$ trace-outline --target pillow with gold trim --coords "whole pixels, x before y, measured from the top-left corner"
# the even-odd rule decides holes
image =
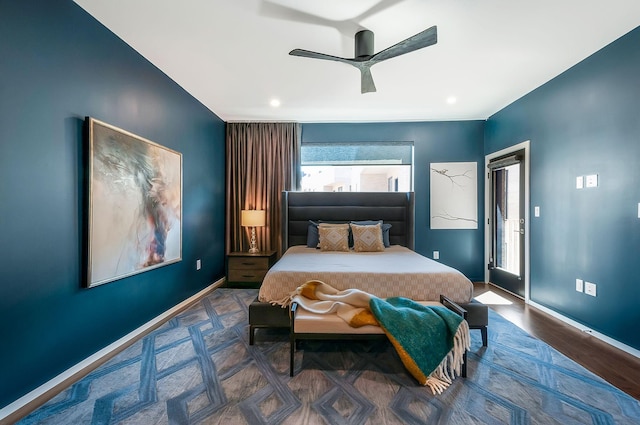
[[[322,251],[349,251],[348,239],[349,231],[349,224],[338,224],[320,223],[318,227],[319,237],[319,246]]]
[[[377,252],[384,251],[385,247],[383,242],[382,231],[382,225],[379,223],[374,225],[361,225],[351,224],[351,228],[354,241],[354,251],[359,252]]]

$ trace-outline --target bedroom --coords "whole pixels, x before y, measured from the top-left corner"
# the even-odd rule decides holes
[[[0,318],[3,347],[0,357],[1,381],[0,406],[5,406],[224,276],[224,122],[70,1],[34,2],[19,5],[3,0],[0,16],[2,93],[0,103],[1,251]],[[532,296],[536,301],[577,320],[636,350],[640,349],[639,334],[629,325],[638,321],[637,301],[640,297],[635,270],[636,254],[640,247],[638,178],[640,93],[638,89],[640,30],[636,29],[485,121],[365,123],[303,123],[303,141],[414,140],[416,165],[437,161],[483,161],[485,155],[526,139],[533,142],[531,204],[541,206],[543,220],[532,223],[531,266]],[[177,150],[184,154],[184,219],[183,262],[90,290],[81,289],[81,265],[79,256],[82,198],[78,149],[84,115],[96,116]],[[416,227],[423,230],[416,240],[416,251],[424,253],[439,249],[451,264],[480,281],[484,271],[482,252],[483,236],[481,232],[439,234],[428,230],[426,198],[416,199]],[[603,190],[589,193],[572,191],[577,175],[599,173]],[[575,283],[578,274],[599,284],[597,299],[576,298]],[[426,170],[415,168],[415,192],[429,190]],[[191,266],[201,257],[202,271]]]

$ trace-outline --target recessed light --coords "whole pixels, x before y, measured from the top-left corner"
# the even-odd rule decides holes
[[[270,105],[273,107],[279,107],[281,104],[280,100],[275,98],[270,101]]]
[[[450,104],[455,104],[457,102],[457,98],[453,96],[449,96],[446,100],[447,103]]]

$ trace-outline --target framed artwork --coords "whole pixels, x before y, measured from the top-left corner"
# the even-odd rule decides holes
[[[118,128],[87,116],[86,121],[88,210],[86,251],[87,263],[87,287],[92,287],[156,268],[181,261],[182,229],[182,154]]]
[[[450,162],[448,163],[430,163],[430,229],[478,229],[477,192],[477,162]]]

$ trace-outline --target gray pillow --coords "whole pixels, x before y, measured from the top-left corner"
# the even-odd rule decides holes
[[[319,234],[318,227],[319,223],[309,220],[307,235],[307,247],[313,248],[317,248],[319,244]]]

